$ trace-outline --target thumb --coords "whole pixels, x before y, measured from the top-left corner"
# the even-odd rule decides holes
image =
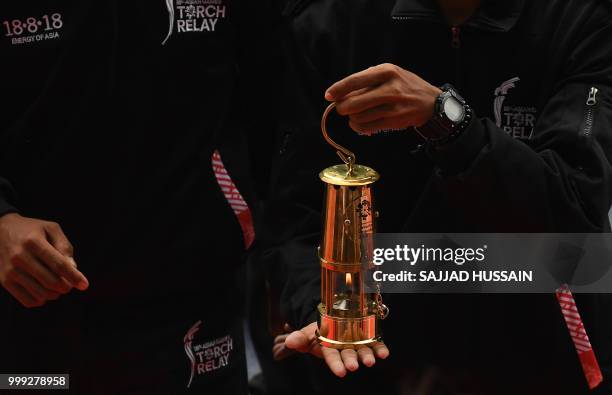
[[[308,352],[309,338],[301,331],[294,331],[285,338],[285,344],[288,348],[296,350],[300,352],[304,352],[304,353]]]
[[[314,322],[298,331],[295,331],[288,335],[285,340],[285,344],[287,348],[293,349],[302,353],[311,353],[316,356],[321,357],[320,348],[317,342],[316,335],[317,323]]]
[[[52,222],[45,222],[43,226],[49,243],[54,248],[66,258],[64,258],[68,265],[62,266],[60,271],[58,274],[68,279],[70,283],[74,285],[78,289],[82,291],[86,290],[89,286],[89,282],[85,276],[81,272],[77,270],[77,265],[73,257],[74,253],[73,247],[64,233],[59,224]]]
[[[44,225],[44,229],[48,240],[51,245],[58,251],[65,256],[71,258],[74,256],[74,250],[72,245],[64,233],[59,224],[52,222],[46,222]]]

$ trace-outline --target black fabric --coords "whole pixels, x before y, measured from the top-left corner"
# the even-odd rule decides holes
[[[242,265],[245,251],[241,228],[212,171],[211,155],[218,147],[230,174],[250,205],[254,206],[245,153],[246,129],[261,133],[260,125],[246,106],[272,71],[268,57],[277,53],[269,39],[276,17],[267,2],[215,2],[210,10],[191,10],[175,1],[49,1],[41,2],[6,2],[0,5],[2,20],[41,20],[37,33],[46,28],[55,35],[23,42],[23,37],[36,35],[30,31],[3,33],[0,43],[2,54],[1,86],[9,100],[3,102],[0,135],[0,213],[18,210],[21,215],[58,222],[75,247],[75,260],[92,285],[86,293],[76,291],[39,309],[29,310],[22,307],[3,290],[0,332],[2,372],[61,370],[73,374],[74,393],[172,393],[212,391],[246,394],[246,372],[242,342],[243,280],[235,272]],[[198,375],[188,390],[189,361],[183,336],[199,320],[203,321],[192,344],[195,348],[230,335],[234,342],[229,367]],[[195,21],[200,29],[204,19],[199,11],[216,20],[214,31],[179,31]],[[44,16],[51,20],[62,19],[61,27],[46,26]],[[175,12],[170,36],[169,3]]]
[[[487,0],[482,2],[478,11],[464,23],[464,26],[468,26],[476,28],[480,30],[498,32],[506,32],[513,28],[521,15],[525,2],[524,0],[515,0],[511,1],[497,0]],[[392,11],[393,17],[406,18],[413,18],[422,20],[426,19],[444,24],[445,20],[439,10],[436,3],[425,0],[407,0],[405,1],[396,1]]]
[[[0,179],[0,216],[10,213],[16,212],[17,211],[15,207],[13,202],[15,199],[13,190],[10,184],[4,179]]]
[[[282,262],[272,263],[270,259],[265,259],[266,265],[261,265],[262,258],[254,256],[247,263],[248,278],[247,306],[249,330],[262,372],[263,386],[260,392],[251,390],[251,394],[280,395],[307,395],[313,392],[312,386],[308,372],[310,368],[308,355],[295,355],[283,361],[274,360],[272,353],[272,345],[274,341],[274,337],[284,332],[285,317],[279,317],[280,290],[286,281],[286,269]]]
[[[283,300],[292,325],[299,327],[312,321],[319,296],[319,266],[316,258],[323,187],[316,174],[339,159],[321,137],[319,123],[325,106],[324,89],[347,75],[381,63],[393,63],[411,71],[437,87],[450,82],[474,109],[477,117],[464,134],[443,151],[433,151],[412,131],[383,133],[370,137],[358,136],[348,128],[346,121],[332,116],[329,129],[337,141],[357,154],[357,162],[373,166],[382,175],[373,192],[381,213],[378,232],[609,232],[608,211],[612,202],[612,48],[611,3],[607,1],[484,1],[483,8],[459,29],[460,48],[452,48],[452,32],[431,1],[336,1],[295,2],[287,11],[291,29],[287,44],[289,62],[278,150],[266,212],[265,239],[269,247],[268,256],[281,257],[291,270]],[[552,290],[550,295],[386,295],[385,300],[392,312],[383,326],[394,364],[375,380],[400,383],[400,377],[430,365],[480,387],[479,393],[580,394],[588,391],[578,359]],[[602,369],[608,374],[611,324],[609,317],[610,299],[607,295],[577,295],[578,303]],[[592,131],[585,131],[586,101],[592,86],[599,90]],[[599,391],[609,392],[609,375]]]

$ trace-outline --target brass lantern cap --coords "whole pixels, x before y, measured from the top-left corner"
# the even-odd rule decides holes
[[[319,173],[320,179],[326,183],[341,186],[362,186],[371,184],[377,181],[380,177],[379,173],[369,167],[362,165],[353,165],[352,171],[349,174],[349,167],[345,164],[340,164],[338,165],[332,166],[325,169]]]

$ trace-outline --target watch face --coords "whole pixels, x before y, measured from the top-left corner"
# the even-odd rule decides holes
[[[463,119],[465,115],[465,111],[464,107],[458,100],[451,96],[446,99],[443,104],[443,109],[446,116],[451,122],[455,123],[460,123]]]

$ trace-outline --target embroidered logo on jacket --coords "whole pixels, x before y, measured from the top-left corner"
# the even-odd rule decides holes
[[[8,18],[0,21],[4,37],[9,40],[12,45],[21,45],[50,40],[58,39],[64,25],[62,14],[58,12],[53,13],[48,13],[40,15],[34,14],[20,18]]]
[[[515,77],[501,83],[501,85],[495,89],[494,93],[495,97],[494,102],[494,113],[496,125],[504,130],[508,134],[514,138],[529,139],[532,137],[536,119],[537,109],[532,106],[516,106],[507,104],[507,99],[509,95],[509,91],[517,86],[520,81],[520,77]]]
[[[215,32],[219,21],[227,16],[227,6],[224,4],[224,0],[165,0],[169,16],[169,25],[167,34],[161,45],[164,45],[174,33],[178,34],[198,32]]]
[[[184,348],[187,356],[190,362],[190,373],[186,388],[190,387],[194,379],[227,366],[230,364],[230,359],[233,349],[233,338],[229,335],[201,343],[194,344],[194,338],[196,334],[200,329],[202,321],[198,321],[189,329],[184,337]]]

